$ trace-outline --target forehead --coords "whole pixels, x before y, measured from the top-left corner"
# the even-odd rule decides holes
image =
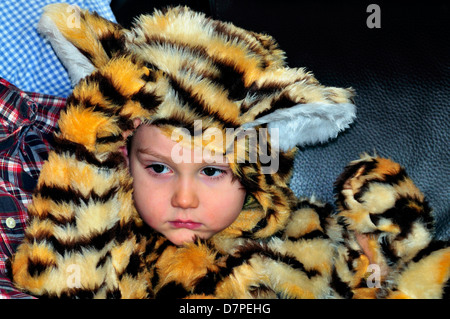
[[[176,163],[206,163],[227,164],[227,159],[223,155],[222,148],[216,152],[210,148],[201,146],[192,141],[191,137],[183,135],[174,128],[161,127],[149,124],[145,124],[138,127],[133,138],[133,149],[138,153],[151,155],[164,158]]]
[[[162,129],[157,126],[149,124],[141,124],[135,131],[133,138],[133,144],[139,146],[140,148],[144,146],[153,146],[157,147],[158,146],[171,145],[176,142],[171,140],[171,139]]]

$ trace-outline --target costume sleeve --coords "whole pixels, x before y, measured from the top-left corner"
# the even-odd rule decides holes
[[[44,164],[33,200],[29,207],[29,223],[25,233],[25,240],[19,247],[12,261],[12,274],[16,285],[34,295],[52,297],[116,297],[120,295],[119,278],[125,271],[136,244],[136,238],[131,235],[134,224],[131,216],[121,215],[132,207],[131,197],[120,191],[126,188],[131,192],[131,186],[125,182],[123,174],[113,169],[102,169],[96,166],[92,159],[76,160],[77,157],[83,156],[80,149],[63,152],[59,149],[50,153],[48,162]]]
[[[60,112],[65,105],[65,99],[38,93],[25,92],[0,77],[0,169],[1,173],[0,182],[0,298],[30,298],[30,296],[23,293],[16,289],[8,276],[7,268],[8,260],[14,253],[24,238],[24,230],[26,226],[27,215],[27,207],[31,200],[33,190],[36,185],[39,173],[51,147],[51,135],[56,128]]]
[[[54,136],[54,149],[48,154],[48,159],[42,167],[32,200],[28,207],[29,218],[24,240],[17,250],[11,261],[11,275],[16,286],[27,293],[37,296],[80,298],[112,298],[123,297],[121,290],[127,296],[136,296],[136,291],[145,291],[132,286],[138,282],[130,282],[131,274],[136,273],[135,268],[140,266],[138,262],[130,263],[130,259],[135,260],[139,258],[137,239],[134,230],[138,218],[132,202],[132,181],[120,152],[97,151],[96,147],[90,147],[89,141],[97,142],[97,132],[104,132],[102,125],[112,118],[88,108],[83,108],[78,101],[71,100],[66,110],[62,112],[58,124],[60,131]]]
[[[404,168],[389,159],[364,155],[360,160],[352,162],[336,182],[337,202],[339,209],[337,219],[344,228],[345,243],[340,247],[339,272],[336,278],[344,286],[350,287],[352,298],[442,298],[448,296],[448,283],[450,279],[450,242],[439,242],[434,239],[434,221],[431,209],[424,196],[408,176]]]

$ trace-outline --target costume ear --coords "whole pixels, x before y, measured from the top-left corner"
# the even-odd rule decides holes
[[[38,31],[50,42],[57,55],[68,71],[72,86],[76,84],[87,75],[91,74],[96,68],[100,68],[109,61],[114,52],[122,49],[122,43],[123,29],[118,25],[101,17],[96,13],[91,13],[87,10],[83,10],[76,6],[62,3],[48,5],[44,7],[44,12],[37,26]]]
[[[249,103],[253,106],[243,115],[245,119],[242,128],[246,129],[267,123],[268,130],[277,129],[279,138],[278,145],[282,151],[287,151],[296,146],[301,146],[326,142],[331,138],[335,138],[340,132],[349,127],[356,116],[356,108],[352,101],[355,92],[350,88],[345,89],[320,85],[316,79],[310,73],[306,73],[301,69],[288,69],[278,70],[261,79],[256,85],[256,91],[267,92],[268,87],[273,93],[268,97],[264,95],[258,103],[257,93]]]

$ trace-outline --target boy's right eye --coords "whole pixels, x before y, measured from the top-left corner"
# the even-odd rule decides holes
[[[162,174],[169,173],[170,171],[170,169],[166,166],[162,164],[152,164],[146,167],[147,168],[151,169],[154,173],[158,174]]]

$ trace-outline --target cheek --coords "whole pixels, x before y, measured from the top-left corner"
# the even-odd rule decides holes
[[[147,172],[135,172],[133,180],[133,196],[135,207],[144,221],[152,227],[156,225],[163,216],[165,211],[167,211],[167,194],[164,194],[163,188],[159,187],[156,187],[150,183],[149,179],[145,178]]]
[[[220,230],[229,226],[238,216],[241,213],[245,198],[245,191],[237,188],[238,187],[232,187],[232,188],[211,194],[208,196],[210,204],[209,211],[208,219],[217,227],[214,227]],[[221,212],[218,216],[217,212]],[[214,200],[210,201],[212,197]]]

